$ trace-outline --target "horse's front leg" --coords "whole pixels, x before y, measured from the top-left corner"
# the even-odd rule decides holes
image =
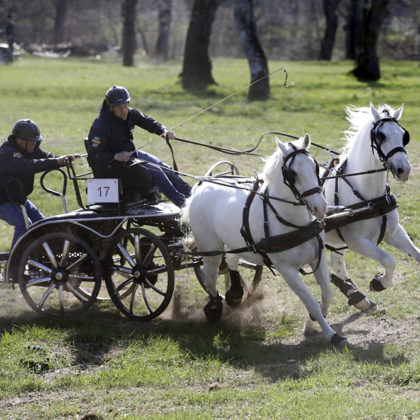
[[[420,250],[415,246],[402,226],[398,224],[395,230],[386,233],[384,239],[387,243],[403,252],[405,254],[413,258],[415,258],[418,263],[420,263]]]
[[[394,257],[385,252],[379,248],[370,240],[366,238],[353,238],[352,240],[347,242],[350,249],[362,255],[375,260],[383,266],[385,270],[385,274],[377,274],[371,282],[370,287],[370,291],[380,291],[393,286],[393,275],[396,264]]]
[[[334,293],[331,286],[330,279],[331,274],[327,264],[325,252],[323,251],[320,258],[319,265],[317,260],[311,264],[312,270],[317,270],[313,272],[317,282],[321,289],[321,313],[325,319],[327,315],[334,295]],[[304,328],[304,334],[308,336],[313,334],[316,330],[314,326],[311,318],[309,317],[306,322]]]
[[[278,269],[289,286],[297,295],[301,300],[306,308],[310,316],[318,322],[323,332],[325,338],[334,345],[339,345],[347,342],[346,338],[336,333],[329,325],[322,314],[320,304],[309,291],[298,275],[298,271],[294,268],[285,269],[284,267],[275,266]]]
[[[337,252],[331,250],[330,259],[331,267],[336,275],[332,274],[331,277],[331,281],[348,299],[348,304],[354,306],[362,311],[366,311],[376,308],[376,303],[366,297],[366,295],[359,291],[348,275],[345,263],[345,254],[346,250],[341,250]]]

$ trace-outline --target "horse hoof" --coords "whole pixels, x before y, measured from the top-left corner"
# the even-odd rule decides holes
[[[374,291],[379,292],[385,290],[385,288],[382,284],[378,279],[374,278],[370,283],[370,291]]]
[[[229,306],[233,308],[237,307],[240,305],[244,293],[242,288],[238,289],[233,289],[231,288],[226,292],[225,299]]]
[[[371,301],[368,298],[364,298],[363,300],[353,305],[362,312],[366,312],[372,309],[371,305]]]
[[[212,323],[216,323],[216,322],[220,321],[222,314],[223,306],[222,299],[219,295],[215,297],[210,296],[210,300],[204,308],[204,312],[207,320]]]
[[[336,333],[332,336],[332,337],[330,341],[331,344],[336,347],[344,347],[348,345],[348,343],[347,338]]]

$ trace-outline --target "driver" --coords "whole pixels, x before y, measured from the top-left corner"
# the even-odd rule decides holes
[[[174,139],[175,133],[169,130],[163,125],[136,109],[128,106],[131,98],[127,89],[121,86],[113,86],[108,89],[99,114],[91,126],[87,141],[88,161],[95,177],[112,178],[121,178],[124,193],[132,192],[147,196],[148,191],[154,186],[170,200],[179,207],[184,206],[186,198],[191,194],[191,188],[171,167],[152,155],[136,149],[133,140],[133,133],[135,126],[169,139]],[[149,162],[136,165],[128,165],[134,157]]]
[[[56,169],[66,164],[67,160],[74,160],[74,155],[57,156],[44,151],[40,148],[40,144],[43,139],[37,124],[29,119],[23,119],[16,122],[11,133],[0,147],[0,219],[15,227],[11,248],[26,230],[25,222],[22,210],[19,204],[25,207],[30,223],[33,223],[45,217],[27,197],[33,192],[35,173]]]

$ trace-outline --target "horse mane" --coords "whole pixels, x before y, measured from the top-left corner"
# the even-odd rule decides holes
[[[370,130],[373,119],[372,113],[369,107],[356,107],[353,105],[346,107],[346,119],[350,122],[350,126],[347,130],[343,131],[343,140],[347,142],[343,150],[342,156],[347,156],[354,145],[359,136],[360,135],[365,134],[365,131]],[[395,110],[385,103],[378,108],[378,113],[385,118],[393,115]]]
[[[265,163],[263,172],[263,176],[264,184],[265,184],[269,185],[272,181],[276,174],[276,170],[279,166],[279,161],[283,156],[282,152],[278,147],[275,152],[270,156],[265,159]]]

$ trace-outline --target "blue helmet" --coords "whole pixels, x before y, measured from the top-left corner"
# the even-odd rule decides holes
[[[107,104],[111,106],[116,106],[128,103],[131,99],[130,95],[127,89],[121,86],[115,86],[116,85],[113,86],[107,90],[105,99]]]
[[[25,140],[32,141],[40,143],[43,139],[40,133],[40,129],[36,123],[29,119],[23,119],[16,122],[12,130],[12,134],[15,138],[19,138]]]

